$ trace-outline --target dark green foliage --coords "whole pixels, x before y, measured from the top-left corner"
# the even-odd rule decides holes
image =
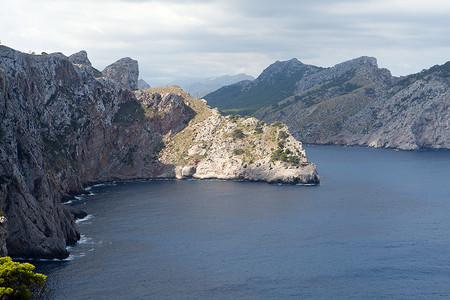
[[[46,276],[38,273],[34,273],[35,268],[32,264],[13,262],[10,257],[2,257],[0,260],[0,299],[21,299],[29,299],[33,298],[40,299],[46,298],[48,294],[46,282]]]
[[[278,138],[281,139],[286,139],[289,135],[286,131],[280,130],[278,133]]]
[[[263,129],[259,124],[255,127],[255,131],[253,131],[257,134],[261,134],[263,131]]]
[[[230,120],[231,121],[235,123],[236,122],[241,118],[241,115],[238,114],[234,115],[230,114],[232,115],[229,115],[228,117]]]
[[[274,161],[281,161],[291,163],[292,165],[296,165],[298,164],[300,160],[298,156],[294,155],[291,155],[292,152],[288,149],[283,150],[282,148],[277,148],[271,155],[271,159]]]
[[[279,128],[282,128],[286,126],[283,122],[279,121],[277,121],[273,123],[272,122],[271,126]]]
[[[119,109],[115,115],[113,121],[113,122],[118,123],[126,124],[128,125],[141,121],[145,118],[145,112],[144,110],[138,102],[134,101],[127,101],[129,102],[122,103],[119,105]]]
[[[245,153],[245,151],[243,149],[239,148],[235,149],[233,151],[234,156],[235,155],[240,155]]]
[[[235,138],[236,138],[240,139],[245,137],[245,134],[244,134],[242,129],[238,128],[236,129],[232,132],[232,136]]]

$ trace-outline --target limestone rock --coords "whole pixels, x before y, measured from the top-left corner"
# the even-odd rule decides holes
[[[8,232],[7,227],[7,220],[2,214],[0,217],[0,257],[4,257],[8,255],[6,243],[7,236]]]
[[[138,90],[138,83],[139,71],[138,62],[128,57],[125,57],[106,67],[102,72],[103,75],[119,84],[121,87],[126,88],[132,90]]]
[[[84,65],[90,67],[92,67],[92,65],[88,58],[87,53],[85,50],[82,50],[78,52],[73,54],[68,57],[70,62],[71,61],[74,64]]]

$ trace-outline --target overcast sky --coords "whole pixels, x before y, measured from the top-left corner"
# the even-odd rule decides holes
[[[128,56],[139,61],[141,77],[152,86],[169,83],[177,79],[229,75],[243,72],[256,77],[270,64],[278,60],[287,60],[295,57],[305,63],[326,67],[364,55],[377,57],[380,67],[387,68],[396,76],[410,74],[450,60],[450,0],[309,0],[193,0],[189,1],[175,0],[156,1],[144,0],[2,0],[0,14],[0,39],[2,44],[24,52],[63,52],[66,56],[83,49],[87,51],[90,60],[99,70],[119,59]]]

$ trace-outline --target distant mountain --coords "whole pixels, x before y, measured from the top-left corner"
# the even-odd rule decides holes
[[[252,113],[256,117],[271,123],[277,121],[285,122],[294,136],[306,143],[356,145],[376,147],[388,147],[404,149],[450,149],[450,79],[450,62],[407,76],[395,77],[386,69],[379,69],[375,57],[361,57],[327,68],[320,68],[304,65],[296,60],[278,62],[268,67],[254,82],[244,82],[228,86],[204,97],[212,107],[217,107],[224,113]],[[297,77],[290,75],[298,73],[302,75]],[[307,71],[300,73],[307,67]]]
[[[151,88],[149,84],[144,80],[143,79],[139,79],[137,83],[138,90],[146,89]]]
[[[210,77],[202,79],[185,81],[180,81],[173,83],[178,85],[184,89],[185,91],[189,92],[192,97],[199,99],[203,98],[206,95],[224,86],[234,84],[234,83],[246,80],[254,80],[255,77],[242,73],[235,75],[228,75],[217,77]]]
[[[284,62],[277,61],[264,70],[258,78],[253,81],[248,80],[239,82],[228,86],[225,86],[216,91],[209,94],[204,97],[212,107],[217,107],[225,114],[233,114],[237,113],[242,115],[251,114],[259,109],[276,103],[294,94],[296,87],[296,83],[304,77],[316,73],[323,68],[304,64],[296,59],[292,59]]]

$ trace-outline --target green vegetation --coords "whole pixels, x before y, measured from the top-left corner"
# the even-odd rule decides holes
[[[138,102],[134,101],[130,101],[123,103],[119,104],[119,109],[116,113],[112,122],[126,124],[128,125],[141,121],[145,118],[145,112],[144,110]]]
[[[273,127],[279,128],[282,128],[286,126],[283,122],[279,121],[277,121],[273,123],[270,125]]]
[[[271,155],[271,159],[274,161],[279,161],[288,162],[292,164],[292,165],[296,165],[298,164],[300,160],[298,156],[292,154],[292,152],[288,149],[283,149],[280,147],[274,151]]]
[[[31,299],[32,297],[36,299],[43,299],[48,297],[48,288],[46,282],[46,277],[45,275],[34,272],[35,268],[32,264],[13,262],[10,257],[2,257],[0,260],[0,299]]]
[[[236,138],[240,139],[245,137],[245,134],[244,134],[242,129],[238,128],[237,128],[232,132],[232,136],[235,138]]]
[[[278,138],[281,139],[286,139],[289,135],[286,131],[280,130],[278,133]]]

